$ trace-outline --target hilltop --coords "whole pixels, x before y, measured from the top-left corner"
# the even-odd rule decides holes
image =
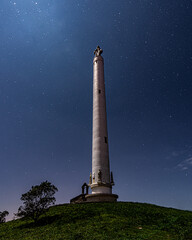
[[[70,204],[58,205],[50,208],[47,214],[40,218],[38,225],[35,225],[30,219],[20,219],[11,221],[0,225],[0,239],[3,240],[42,240],[87,239],[97,240],[106,239],[131,239],[148,240],[152,239],[157,240],[161,239],[164,240],[169,239],[178,240],[188,240],[192,239],[192,212],[162,207],[150,204],[125,202],[118,202],[116,203],[100,203]]]

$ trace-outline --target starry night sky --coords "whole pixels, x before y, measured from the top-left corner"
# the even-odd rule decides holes
[[[192,83],[192,0],[159,0],[155,1],[149,0],[53,0],[1,0],[0,7],[0,170],[0,211],[6,210],[10,212],[10,219],[22,203],[20,200],[21,194],[29,190],[32,186],[48,180],[58,187],[59,191],[56,195],[57,204],[69,202],[71,198],[81,193],[81,185],[89,180],[91,167],[92,115],[92,68],[93,52],[98,44],[104,52],[108,123],[109,145],[111,169],[114,175],[115,185],[113,192],[119,195],[119,200],[154,203],[159,205],[192,210],[192,193],[191,189],[192,177]]]

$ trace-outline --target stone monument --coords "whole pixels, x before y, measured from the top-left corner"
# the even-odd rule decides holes
[[[104,60],[101,55],[103,51],[98,45],[94,52],[93,67],[93,115],[92,138],[92,172],[89,179],[89,185],[93,193],[85,196],[85,197],[88,202],[111,201],[117,201],[118,196],[112,193],[112,187],[114,184],[112,171],[110,174],[109,154],[108,143],[107,121],[106,106],[105,88],[104,73]]]
[[[71,203],[90,202],[113,202],[117,201],[118,195],[112,193],[112,187],[114,184],[113,175],[110,171],[109,157],[108,140],[107,124],[106,101],[105,93],[104,70],[104,61],[101,55],[103,51],[98,45],[94,52],[93,67],[93,115],[92,138],[92,172],[89,177],[89,185],[92,191],[92,193],[88,195],[88,188],[85,195],[84,190],[83,190],[82,194],[70,200]],[[87,187],[88,185],[84,184],[81,188]]]

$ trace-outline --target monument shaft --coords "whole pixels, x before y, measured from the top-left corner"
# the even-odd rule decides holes
[[[94,52],[95,56],[93,60],[93,118],[92,141],[92,173],[90,173],[89,182],[88,186],[85,182],[82,187],[82,193],[69,201],[72,203],[89,202],[116,202],[118,198],[118,195],[112,193],[112,187],[114,184],[112,171],[110,174],[109,157],[108,140],[107,123],[106,102],[105,93],[104,70],[104,61],[101,55],[102,51],[98,45]],[[88,194],[88,187],[91,186],[92,194]],[[86,195],[84,191],[86,187]]]
[[[102,51],[98,46],[95,52],[95,56],[93,62],[93,118],[92,141],[92,180],[90,185],[92,190],[92,194],[97,193],[103,193],[112,194],[112,187],[110,177],[109,155],[108,144],[107,120],[106,107],[105,89],[104,74],[104,61],[101,55]]]

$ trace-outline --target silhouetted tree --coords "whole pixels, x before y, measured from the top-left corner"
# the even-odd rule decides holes
[[[45,213],[49,206],[54,204],[56,200],[54,196],[55,192],[59,190],[58,189],[48,181],[44,181],[46,182],[42,182],[40,185],[32,186],[32,188],[26,193],[22,194],[21,199],[23,202],[23,206],[19,206],[18,213],[15,213],[16,217],[29,217],[33,219],[36,222],[43,213]]]
[[[8,211],[2,211],[4,212],[0,212],[0,223],[4,223],[6,220],[6,216],[10,214],[9,213]]]

